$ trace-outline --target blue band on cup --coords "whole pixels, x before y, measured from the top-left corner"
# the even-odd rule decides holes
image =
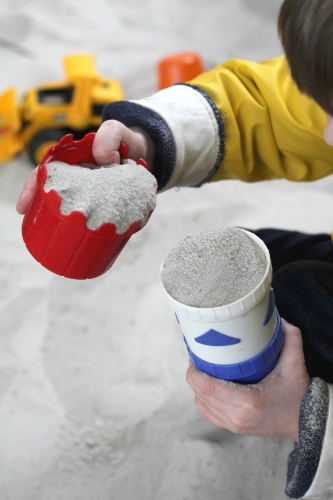
[[[276,309],[277,325],[276,330],[270,342],[261,352],[251,359],[239,363],[228,365],[220,365],[207,362],[196,356],[190,349],[184,336],[184,341],[186,345],[190,359],[197,369],[217,378],[229,380],[240,383],[257,383],[268,375],[274,368],[279,358],[280,352],[284,342],[284,331],[281,319]]]

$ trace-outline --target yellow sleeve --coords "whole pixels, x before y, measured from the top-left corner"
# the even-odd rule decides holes
[[[315,102],[300,92],[291,79],[285,57],[281,56],[275,59],[258,63],[241,60],[232,60],[224,63],[192,80],[190,84],[198,87],[208,94],[215,103],[225,123],[225,152],[219,168],[211,180],[238,179],[251,182],[265,179],[284,178],[295,181],[311,181],[333,173],[333,149],[323,141],[323,132],[326,121],[325,114]]]

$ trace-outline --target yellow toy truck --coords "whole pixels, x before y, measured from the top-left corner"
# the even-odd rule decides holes
[[[91,131],[96,131],[100,124],[103,107],[109,102],[125,99],[122,88],[117,80],[101,77],[95,69],[93,56],[88,54],[68,55],[63,60],[63,62],[67,81],[46,83],[40,86],[28,90],[24,96],[21,103],[17,104],[15,87],[11,87],[0,96],[0,162],[8,161],[21,152],[27,151],[29,159],[34,165],[38,165],[48,147],[57,143],[62,136],[69,133],[73,134],[74,140],[78,140]]]

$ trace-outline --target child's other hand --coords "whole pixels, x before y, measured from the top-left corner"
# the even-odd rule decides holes
[[[18,200],[16,205],[16,209],[19,214],[24,215],[26,211],[34,193],[37,183],[37,173],[38,167],[36,167],[30,174],[27,179]]]
[[[306,369],[302,347],[301,330],[283,320],[286,335],[285,342],[278,364],[272,372],[260,383],[252,385],[241,385],[213,378],[199,371],[191,364],[187,373],[187,381],[195,393],[195,402],[203,417],[216,426],[227,429],[235,433],[262,436],[283,437],[298,441],[298,426],[301,401],[310,383],[310,379]]]
[[[114,163],[120,163],[120,156],[118,151],[121,143],[125,143],[128,148],[128,155],[130,159],[136,160],[142,158],[148,161],[148,166],[151,162],[151,158],[148,158],[151,147],[150,140],[146,134],[138,129],[133,130],[128,128],[123,124],[114,120],[108,120],[103,122],[96,134],[93,145],[93,153],[96,163],[99,165]]]

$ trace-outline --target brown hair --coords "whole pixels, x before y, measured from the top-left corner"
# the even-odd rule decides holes
[[[278,22],[278,32],[289,64],[292,77],[301,91],[311,97],[329,114],[333,116],[333,0],[285,0],[281,7]]]

